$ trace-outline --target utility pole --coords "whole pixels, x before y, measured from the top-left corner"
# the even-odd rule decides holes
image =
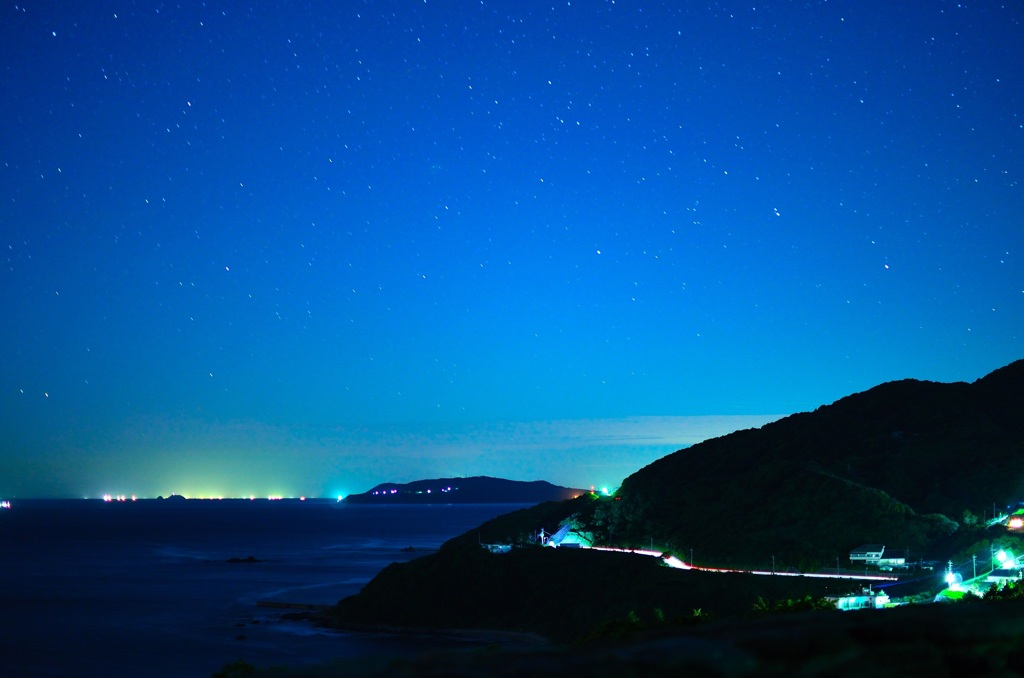
[[[773,553],[772,558],[772,573],[774,576],[775,572],[775,556]]]
[[[692,568],[694,566],[693,557],[693,548],[691,547],[689,551],[690,551],[690,556],[689,563]]]
[[[978,577],[977,576],[976,567],[976,555],[972,555],[973,575],[974,578]]]

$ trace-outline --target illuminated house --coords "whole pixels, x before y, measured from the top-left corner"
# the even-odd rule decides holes
[[[542,541],[545,546],[553,547],[557,547],[561,545],[563,541],[568,535],[571,528],[569,524],[564,525],[558,530],[545,539],[543,537],[543,530],[542,533]]]
[[[885,546],[881,544],[864,544],[851,551],[849,555],[851,563],[860,563],[877,566],[882,559]]]
[[[572,525],[567,523],[559,528],[556,532],[545,538],[542,529],[541,538],[541,543],[546,546],[553,547],[560,547],[577,548],[591,546],[592,544],[591,539],[586,535],[580,533],[572,529]]]
[[[836,609],[844,611],[866,609],[879,609],[885,607],[890,601],[889,595],[882,593],[878,593],[871,591],[864,591],[864,593],[839,597],[828,597],[828,599],[836,602]]]
[[[998,584],[1009,582],[1016,582],[1020,580],[1024,574],[1024,570],[1007,568],[993,570],[986,578],[987,582]]]

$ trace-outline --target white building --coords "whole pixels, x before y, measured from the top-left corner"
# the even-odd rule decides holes
[[[878,593],[871,591],[865,591],[860,594],[837,597],[829,597],[830,600],[836,600],[836,609],[844,611],[866,609],[881,609],[891,602],[889,596],[884,593]]]
[[[881,544],[863,544],[850,552],[850,559],[851,563],[862,563],[866,565],[873,565],[877,566],[883,558],[885,546]]]

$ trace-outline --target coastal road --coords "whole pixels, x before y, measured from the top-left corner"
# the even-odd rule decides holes
[[[634,549],[611,547],[581,546],[585,548],[593,550],[629,553],[651,557],[661,558],[666,565],[675,569],[694,570],[729,573],[746,573],[758,575],[842,579],[869,581],[898,581],[898,577],[887,575],[864,575],[844,573],[810,573],[776,572],[761,570],[751,570],[705,567],[688,564],[673,556],[665,557],[663,552],[646,549]]]

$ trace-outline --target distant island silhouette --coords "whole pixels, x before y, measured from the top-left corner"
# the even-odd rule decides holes
[[[443,478],[422,480],[406,483],[382,483],[365,492],[346,496],[342,502],[366,504],[440,504],[535,503],[572,499],[584,494],[587,490],[558,486],[546,481],[519,481],[483,476],[459,478]]]

